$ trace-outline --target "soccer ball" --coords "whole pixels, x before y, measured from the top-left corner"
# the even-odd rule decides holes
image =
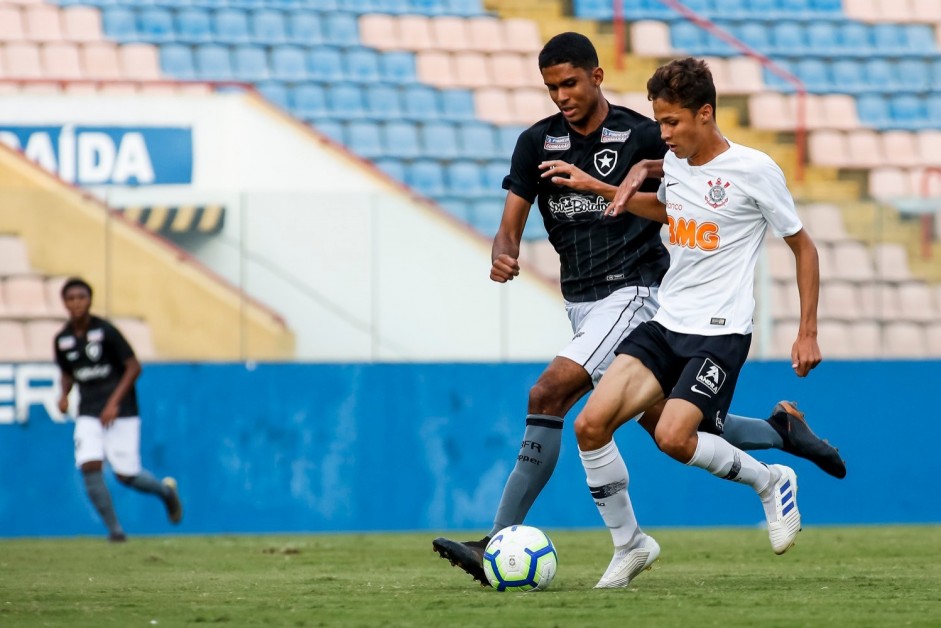
[[[489,541],[484,554],[483,567],[490,584],[499,591],[513,590],[521,592],[546,589],[556,574],[558,563],[558,556],[555,548],[548,536],[543,532],[535,527],[520,525],[512,525],[501,530]]]

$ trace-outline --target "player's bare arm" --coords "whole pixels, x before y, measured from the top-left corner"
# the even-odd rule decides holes
[[[667,218],[666,207],[658,198],[656,193],[645,192],[633,195],[626,203],[626,211],[655,222],[663,223],[667,223]],[[605,212],[605,216],[615,216],[622,213],[610,203]]]
[[[69,404],[68,400],[68,396],[74,384],[74,380],[71,375],[63,372],[60,377],[61,394],[58,403],[58,408],[63,414],[67,413]]]
[[[100,415],[101,423],[106,427],[116,420],[119,410],[121,401],[129,391],[133,388],[134,384],[142,369],[140,364],[136,357],[131,357],[124,360],[125,370],[120,380],[108,400]]]
[[[784,239],[795,255],[801,314],[797,338],[792,347],[792,368],[799,377],[804,377],[821,362],[822,356],[817,341],[817,310],[819,295],[819,260],[817,250],[812,239],[804,228],[797,233]]]
[[[649,178],[663,179],[663,159],[657,160],[641,160],[631,168],[624,180],[621,182],[609,207],[609,213],[613,207],[613,212],[608,215],[616,215],[626,210],[627,203],[637,192],[642,184]]]
[[[490,275],[491,280],[500,283],[505,283],[519,275],[520,269],[518,261],[520,245],[524,228],[532,203],[512,192],[508,192],[500,225],[494,240],[492,250],[492,265]]]
[[[551,160],[540,163],[538,168],[543,171],[540,176],[544,179],[549,178],[553,184],[563,187],[567,187],[579,191],[592,193],[602,197],[609,201],[613,199],[618,188],[599,180],[589,175],[574,165],[560,160]]]

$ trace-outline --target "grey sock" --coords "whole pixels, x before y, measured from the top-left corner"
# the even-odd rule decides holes
[[[767,420],[751,418],[728,414],[724,422],[723,439],[742,450],[753,450],[774,448],[780,450],[783,446],[783,441],[780,435]]]
[[[522,523],[533,503],[552,475],[560,454],[563,419],[555,416],[531,414],[527,416],[524,438],[516,464],[507,481],[495,518],[490,537],[506,526]]]
[[[102,471],[88,471],[83,473],[86,490],[90,500],[108,528],[110,534],[115,535],[124,533],[118,521],[107,486],[105,484]]]
[[[166,496],[166,488],[155,476],[143,468],[140,473],[133,477],[127,484],[129,486],[140,492],[158,495],[162,498]]]

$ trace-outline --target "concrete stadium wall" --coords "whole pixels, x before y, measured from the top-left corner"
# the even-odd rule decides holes
[[[110,482],[119,516],[130,534],[337,531],[488,529],[521,437],[527,390],[543,366],[532,364],[240,365],[179,364],[147,366],[139,386],[143,413],[143,462],[155,474],[177,476],[185,504],[185,520],[178,529],[167,524],[160,502]],[[801,507],[805,525],[941,522],[941,507],[934,497],[941,465],[935,452],[941,433],[930,391],[941,376],[941,362],[826,362],[806,380],[798,380],[785,362],[749,363],[738,385],[733,411],[763,417],[778,398],[799,399],[815,430],[840,447],[848,463],[848,477],[841,482],[825,475],[810,464],[777,452],[757,452],[762,461],[790,461],[799,474]],[[51,365],[0,365],[0,456],[9,474],[0,498],[0,537],[102,534],[102,526],[84,496],[82,481],[72,462],[71,423],[49,418],[43,403],[55,416]],[[623,427],[617,438],[631,472],[631,494],[643,526],[757,525],[764,520],[757,499],[747,487],[726,483],[664,457],[637,425]],[[547,528],[602,526],[585,485],[572,430],[573,414],[566,423],[560,466],[527,521]]]

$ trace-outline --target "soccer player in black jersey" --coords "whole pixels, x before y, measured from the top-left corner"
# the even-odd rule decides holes
[[[106,458],[120,482],[138,491],[155,495],[161,499],[172,523],[179,523],[182,517],[182,508],[178,495],[176,482],[172,477],[159,481],[141,465],[139,448],[140,438],[140,422],[135,385],[141,366],[123,335],[109,321],[90,314],[92,290],[89,284],[80,278],[69,278],[63,286],[61,295],[70,319],[54,339],[55,358],[61,372],[61,395],[58,408],[65,414],[68,410],[68,396],[74,384],[78,383],[80,400],[74,433],[76,464],[82,473],[89,498],[108,528],[110,541],[125,542],[126,536],[116,516],[110,495],[103,479],[103,462]]]
[[[520,273],[518,258],[523,228],[533,202],[537,202],[550,241],[560,256],[562,293],[574,333],[572,341],[553,360],[530,390],[525,432],[518,460],[506,483],[491,532],[479,541],[459,542],[443,538],[433,540],[433,549],[486,585],[482,564],[483,549],[494,532],[523,520],[555,468],[560,452],[563,417],[599,380],[614,357],[614,350],[637,325],[652,318],[658,307],[657,289],[670,261],[660,238],[660,224],[627,213],[606,218],[605,208],[632,167],[639,162],[661,159],[667,150],[656,122],[634,111],[607,103],[600,89],[604,76],[592,43],[584,35],[569,32],[551,38],[539,55],[539,68],[558,113],[540,121],[522,133],[512,156],[511,171],[502,184],[508,190],[502,221],[493,244],[490,279],[503,284]],[[727,415],[723,437],[742,449],[779,448],[810,459],[838,478],[846,473],[837,451],[811,433],[793,403],[779,402],[768,421]],[[639,421],[651,435],[662,407],[649,409]],[[632,520],[637,543],[649,539]],[[659,182],[651,181],[646,191],[656,191]]]

